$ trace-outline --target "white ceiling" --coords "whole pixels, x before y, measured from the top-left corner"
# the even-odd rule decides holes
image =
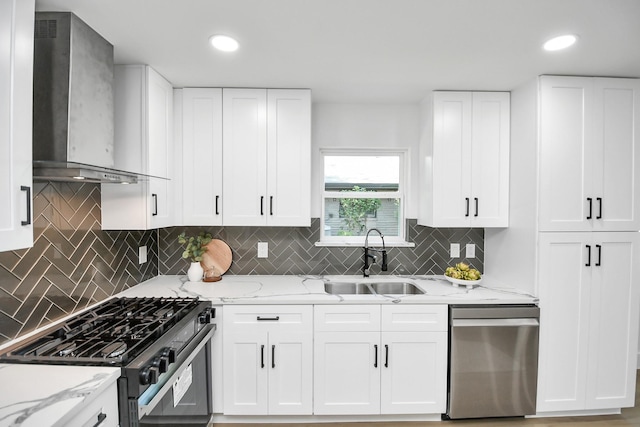
[[[430,91],[436,89],[474,90],[510,90],[540,74],[560,74],[640,77],[640,0],[36,0],[37,10],[74,12],[114,45],[116,63],[143,63],[151,65],[177,87],[281,87],[312,88],[314,102],[349,102],[411,103],[420,101]],[[580,35],[578,44],[563,52],[544,52],[540,46],[548,37],[570,32]],[[208,36],[217,33],[232,35],[240,41],[240,50],[234,53],[215,52],[208,44]]]

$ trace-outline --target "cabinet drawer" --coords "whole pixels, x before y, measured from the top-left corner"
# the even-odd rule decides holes
[[[392,306],[382,306],[382,331],[403,331],[407,332],[414,331],[447,331],[448,321],[448,305],[394,305]]]
[[[119,425],[118,408],[117,383],[114,381],[105,391],[101,393],[99,397],[87,405],[76,415],[72,419],[65,423],[65,426],[72,427],[83,427],[100,425],[100,427],[115,427]]]
[[[315,331],[380,331],[380,305],[316,305],[314,311],[314,319]]]
[[[312,323],[313,311],[312,306],[290,305],[246,305],[244,306],[224,306],[223,310],[225,331],[257,331],[275,328],[280,331],[312,331],[313,321]]]

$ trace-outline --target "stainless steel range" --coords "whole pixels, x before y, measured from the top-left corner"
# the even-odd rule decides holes
[[[0,362],[12,363],[61,364],[107,366],[121,367],[122,372],[118,382],[118,399],[120,426],[138,426],[176,423],[194,425],[206,425],[212,411],[211,386],[211,339],[215,331],[215,325],[210,323],[216,312],[210,302],[187,298],[114,298],[104,302],[7,349],[0,357]],[[189,392],[188,404],[181,405],[173,401],[172,386],[186,371],[193,380]]]

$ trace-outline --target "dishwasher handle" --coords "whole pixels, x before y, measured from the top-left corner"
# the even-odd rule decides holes
[[[531,326],[539,327],[539,321],[534,318],[511,318],[507,319],[452,319],[452,327],[497,327],[504,326],[508,327]]]

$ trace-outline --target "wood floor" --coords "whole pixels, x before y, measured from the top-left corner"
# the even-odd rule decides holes
[[[538,418],[532,419],[513,418],[474,420],[463,420],[436,422],[409,422],[351,423],[335,423],[285,424],[284,427],[324,427],[328,426],[337,427],[363,427],[367,426],[380,427],[447,427],[451,426],[472,427],[487,427],[491,426],[506,427],[551,427],[555,426],[566,427],[593,427],[640,426],[640,382],[640,373],[637,380],[635,407],[624,409],[620,415],[581,417]],[[215,424],[215,427],[275,427],[283,424]]]

